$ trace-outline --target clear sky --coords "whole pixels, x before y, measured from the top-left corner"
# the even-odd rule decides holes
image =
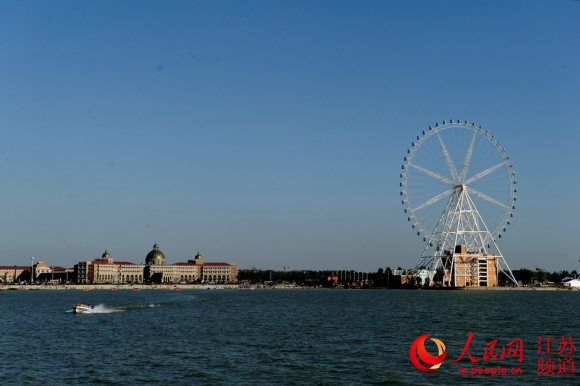
[[[505,146],[517,174],[518,200],[512,223],[499,245],[512,269],[542,267],[550,270],[579,269],[578,239],[580,176],[580,2],[574,1],[16,1],[3,0],[0,9],[0,265],[29,264],[31,256],[53,265],[70,266],[81,260],[98,258],[106,248],[116,260],[140,262],[156,242],[171,263],[188,259],[200,251],[208,261],[236,262],[241,268],[352,269],[375,271],[379,267],[413,267],[424,246],[406,221],[399,194],[399,173],[406,150],[420,132],[437,121],[456,119],[474,121],[489,129]]]

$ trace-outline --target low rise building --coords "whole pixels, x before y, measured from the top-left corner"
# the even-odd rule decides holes
[[[561,284],[566,287],[575,288],[580,288],[580,279],[570,278],[566,278],[561,281]]]
[[[451,274],[452,286],[457,287],[473,286],[490,287],[498,285],[498,256],[493,254],[477,253],[467,252],[465,245],[457,245],[454,253],[451,251],[446,251],[447,259],[453,259],[452,270]]]
[[[199,251],[196,255],[194,260],[189,260],[188,263],[191,263],[198,267],[199,266],[201,282],[219,283],[232,282],[236,282],[238,270],[236,264],[230,264],[222,262],[205,262]]]
[[[34,266],[19,266],[15,265],[9,266],[0,266],[0,283],[6,284],[11,283],[18,283],[25,282],[29,283],[31,279],[36,282],[45,283],[51,282],[54,283],[65,283],[74,280],[73,269],[54,266],[50,266],[43,262],[39,261]],[[33,275],[31,275],[31,267],[32,269]]]
[[[24,266],[10,265],[8,266],[0,266],[0,281],[4,284],[11,283],[15,283],[23,281],[30,281],[30,274],[31,266]]]
[[[144,282],[169,284],[202,282],[203,283],[225,283],[237,281],[237,264],[204,262],[199,251],[194,259],[186,262],[179,262],[172,264],[168,264],[165,256],[156,243],[145,259],[145,264],[137,264],[129,262],[115,262],[108,251],[104,252],[101,258],[90,261],[82,261],[75,265],[75,271],[78,283],[96,284],[111,283],[144,283]]]

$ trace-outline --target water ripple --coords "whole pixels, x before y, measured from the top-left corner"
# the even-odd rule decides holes
[[[577,384],[578,377],[539,376],[536,370],[536,336],[578,336],[580,292],[460,291],[333,290],[257,291],[143,291],[137,292],[111,291],[5,291],[0,294],[0,328],[5,332],[0,344],[3,384],[37,384],[49,381],[61,384],[212,384],[395,384],[420,385],[480,383],[543,384]],[[473,347],[481,352],[488,340],[497,339],[504,343],[516,337],[524,339],[524,375],[458,377],[458,364],[445,363],[434,373],[422,373],[414,368],[408,358],[409,345],[419,335],[430,333],[444,341],[451,356],[458,356],[470,331],[474,333]],[[67,312],[77,300],[97,305],[95,314],[75,315]],[[496,366],[512,362],[499,361],[487,363]]]

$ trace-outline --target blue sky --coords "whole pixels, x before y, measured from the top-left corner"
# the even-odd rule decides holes
[[[200,251],[207,260],[237,262],[241,268],[350,269],[374,271],[379,267],[413,267],[424,245],[407,223],[399,197],[399,174],[404,155],[414,137],[436,121],[455,119],[474,121],[487,127],[505,146],[517,173],[518,203],[513,222],[499,245],[512,269],[542,267],[552,270],[579,268],[575,231],[580,217],[578,155],[580,124],[580,2],[525,1],[167,1],[26,1],[2,1],[0,9],[0,264],[28,264],[31,256],[55,265],[70,266],[81,260],[96,258],[107,248],[115,259],[141,262],[154,243],[158,243],[170,262],[187,260]]]

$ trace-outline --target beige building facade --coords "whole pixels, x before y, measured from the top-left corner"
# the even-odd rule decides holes
[[[448,258],[453,260],[453,266],[451,275],[453,286],[458,287],[474,286],[481,287],[493,287],[498,285],[498,256],[493,254],[475,253],[468,253],[464,245],[457,245],[454,254],[449,254]]]
[[[12,266],[0,266],[0,282],[5,283],[3,284],[9,283],[13,283],[21,281],[29,280],[31,266],[20,266],[14,265]]]
[[[107,250],[100,259],[89,261],[82,261],[75,265],[75,271],[78,283],[95,284],[102,284],[145,283],[175,284],[182,283],[224,283],[237,282],[237,264],[205,262],[199,251],[194,259],[187,262],[180,262],[168,265],[164,255],[156,243],[146,257],[145,264],[136,264],[129,262],[115,262]]]

